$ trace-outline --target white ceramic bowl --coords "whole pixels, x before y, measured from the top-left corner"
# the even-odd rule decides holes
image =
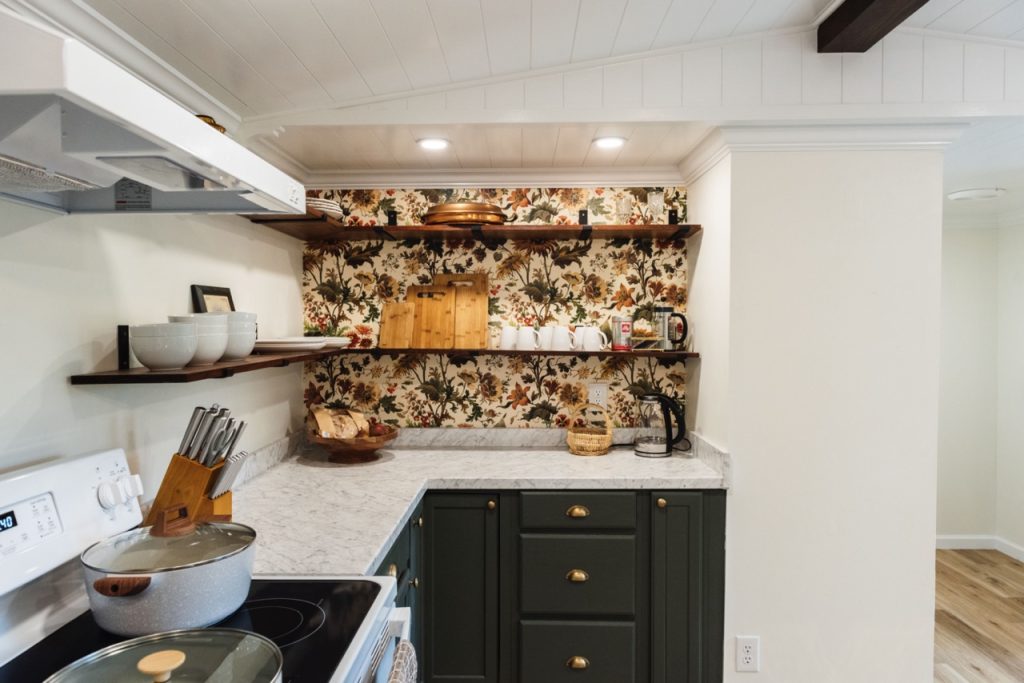
[[[225,330],[215,331],[205,331],[200,327],[197,336],[198,342],[196,352],[189,365],[193,366],[210,365],[221,359],[227,348],[229,336]]]
[[[257,324],[253,322],[229,322],[227,326],[228,330],[237,330],[241,331],[256,330]]]
[[[170,323],[161,323],[140,325],[130,327],[130,333],[131,337],[163,337],[194,336],[196,332],[194,324],[188,323],[183,323],[174,322]]]
[[[255,323],[257,320],[257,316],[255,313],[238,311],[226,312],[229,323],[244,322]]]
[[[130,337],[130,344],[133,352],[141,364],[151,370],[179,369],[185,367],[192,359],[196,352],[198,344],[198,338],[193,329],[189,329],[190,334],[180,334],[172,336],[141,336],[134,333],[137,328],[131,328]],[[193,328],[193,325],[185,325],[186,328]]]
[[[168,316],[168,320],[172,322],[194,323],[198,328],[214,328],[222,330],[226,328],[228,323],[228,318],[226,313],[199,313],[197,314],[189,314]]]
[[[256,337],[255,325],[252,330],[242,331],[230,331],[228,335],[227,346],[226,350],[223,356],[223,360],[231,360],[243,358],[249,356],[255,347]]]

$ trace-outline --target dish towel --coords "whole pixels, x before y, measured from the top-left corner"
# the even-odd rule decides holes
[[[393,663],[388,681],[388,683],[416,683],[418,671],[415,649],[409,640],[401,639],[396,649]]]

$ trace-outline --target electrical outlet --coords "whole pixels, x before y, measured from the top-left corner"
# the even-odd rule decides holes
[[[736,636],[735,670],[738,672],[760,672],[760,659],[759,636]]]
[[[588,386],[588,400],[593,403],[606,407],[607,407],[609,385],[606,383],[590,383]]]

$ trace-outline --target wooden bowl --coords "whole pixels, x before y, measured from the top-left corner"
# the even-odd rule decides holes
[[[376,451],[395,439],[400,431],[397,427],[386,425],[390,431],[385,435],[358,437],[343,439],[337,439],[325,438],[314,432],[309,433],[309,440],[325,448],[328,452],[328,461],[336,463],[348,464],[370,462],[377,460],[379,456]]]

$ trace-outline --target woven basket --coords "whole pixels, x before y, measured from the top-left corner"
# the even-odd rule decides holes
[[[607,454],[612,444],[612,421],[607,411],[603,406],[592,403],[585,403],[576,408],[570,417],[567,438],[568,447],[571,453],[582,456],[594,456]],[[595,424],[589,424],[582,426],[576,426],[577,420],[587,408],[597,409],[603,415],[603,426]]]

